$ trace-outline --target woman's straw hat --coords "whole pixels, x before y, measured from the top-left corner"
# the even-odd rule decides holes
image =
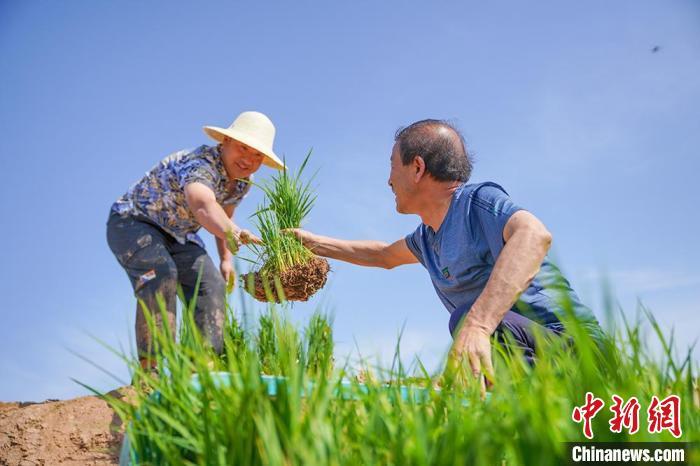
[[[273,144],[275,133],[275,128],[271,120],[265,115],[259,112],[251,111],[247,111],[240,114],[228,128],[224,128],[212,126],[204,126],[205,134],[222,143],[225,137],[229,137],[246,145],[256,150],[265,156],[263,160],[264,164],[273,168],[280,169],[286,169],[285,165],[273,151]]]

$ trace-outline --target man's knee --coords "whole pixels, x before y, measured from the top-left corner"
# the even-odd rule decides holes
[[[517,346],[529,348],[534,350],[535,345],[535,341],[533,333],[535,327],[539,325],[525,317],[512,311],[508,311],[501,322],[498,326],[495,332],[498,340],[502,343],[514,342]]]
[[[196,316],[197,323],[214,351],[220,354],[223,350],[223,330],[225,315],[226,284],[220,272],[214,267],[204,267],[201,284],[200,299],[202,299],[202,306]]]
[[[219,270],[214,265],[211,259],[207,256],[203,255],[196,260],[194,265],[197,270],[201,271],[199,295],[216,296],[224,296],[226,288],[226,284]]]
[[[213,264],[211,260],[208,256],[202,256],[196,261],[195,265],[200,272],[199,279],[199,287],[196,294],[194,294],[194,289],[191,291],[189,299],[196,299],[196,317],[201,318],[202,314],[209,314],[219,312],[223,313],[225,306],[226,284],[220,272]]]
[[[168,302],[175,299],[178,281],[177,270],[172,261],[164,261],[159,263],[153,264],[153,267],[136,277],[134,288],[135,297],[149,304],[153,304],[159,295],[169,304]],[[153,309],[148,310],[153,311]]]
[[[213,299],[218,302],[223,302],[226,291],[226,284],[220,273],[217,270],[216,272],[207,277],[203,277],[201,285],[201,289],[200,293]]]
[[[165,326],[172,336],[176,332],[176,306],[177,272],[174,265],[170,265],[169,261],[164,261],[156,264],[137,278],[134,287],[134,293],[138,300],[136,316],[136,342],[140,358],[153,354],[155,344],[153,338],[151,325],[163,332]],[[148,319],[146,313],[150,314],[152,319]]]

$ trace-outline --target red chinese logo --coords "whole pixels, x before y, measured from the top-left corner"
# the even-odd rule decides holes
[[[604,404],[603,400],[595,397],[591,392],[586,392],[586,403],[580,407],[575,407],[572,413],[572,418],[576,423],[584,422],[583,433],[589,439],[593,439],[593,434],[591,425],[591,421],[599,411],[603,408]]]
[[[679,438],[682,433],[680,423],[680,398],[676,395],[671,395],[660,401],[657,396],[653,396],[649,407],[647,411],[648,417],[648,433],[659,433],[667,429],[674,437]]]
[[[675,438],[680,438],[682,434],[680,415],[680,397],[676,395],[670,395],[661,401],[657,396],[653,396],[647,410],[648,418],[648,433],[660,433],[665,430],[669,431]],[[634,434],[638,432],[640,426],[639,422],[640,404],[636,397],[632,397],[626,402],[620,396],[612,394],[613,403],[610,409],[614,416],[609,420],[610,431],[614,433],[621,433],[623,428],[628,430],[629,434]],[[594,396],[591,392],[586,392],[585,405],[573,407],[572,418],[577,424],[583,422],[583,434],[589,439],[593,439],[592,420],[605,405],[603,400]]]
[[[609,422],[611,432],[620,433],[623,427],[629,430],[629,434],[635,434],[639,429],[639,415],[640,405],[636,397],[631,397],[623,406],[623,399],[617,395],[613,395],[612,398],[614,403],[610,409],[614,415],[612,419]]]

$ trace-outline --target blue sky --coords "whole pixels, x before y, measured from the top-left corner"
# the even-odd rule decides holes
[[[84,392],[70,377],[107,389],[115,384],[94,368],[72,355],[70,349],[127,378],[124,364],[94,341],[90,334],[116,347],[130,345],[134,307],[128,282],[105,243],[105,224],[110,204],[159,159],[173,151],[208,142],[201,125],[228,125],[241,110],[259,110],[269,115],[277,126],[276,150],[294,167],[313,146],[319,198],[306,226],[314,232],[347,238],[395,240],[416,228],[419,218],[395,214],[392,194],[386,184],[393,133],[400,126],[427,117],[452,119],[461,128],[476,159],[473,181],[493,180],[503,185],[517,202],[539,216],[554,234],[553,253],[583,299],[600,315],[602,278],[609,277],[620,305],[632,315],[638,298],[653,310],[665,329],[675,328],[679,345],[688,346],[699,336],[700,288],[696,178],[700,170],[700,6],[694,1],[640,2],[292,2],[41,2],[5,1],[0,4],[0,146],[3,169],[0,202],[4,259],[0,272],[0,292],[4,300],[0,328],[0,401],[70,397]],[[399,330],[405,324],[403,352],[435,365],[449,344],[448,315],[433,291],[425,271],[418,264],[385,272],[334,262],[329,284],[319,297],[290,311],[292,319],[302,322],[320,305],[334,312],[339,354],[349,354],[357,343],[363,354],[389,358]],[[239,208],[236,219],[245,228],[262,194],[254,191]]]

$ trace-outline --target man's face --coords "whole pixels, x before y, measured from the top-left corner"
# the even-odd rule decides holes
[[[264,156],[256,150],[248,146],[230,138],[226,138],[222,143],[224,156],[228,161],[228,169],[232,171],[231,175],[236,178],[246,178],[258,170],[262,163]]]
[[[417,187],[414,181],[413,165],[411,164],[404,166],[401,159],[398,143],[393,146],[391,157],[391,168],[388,183],[395,195],[396,208],[397,212],[406,214],[413,213],[411,206],[412,202],[415,198]]]

